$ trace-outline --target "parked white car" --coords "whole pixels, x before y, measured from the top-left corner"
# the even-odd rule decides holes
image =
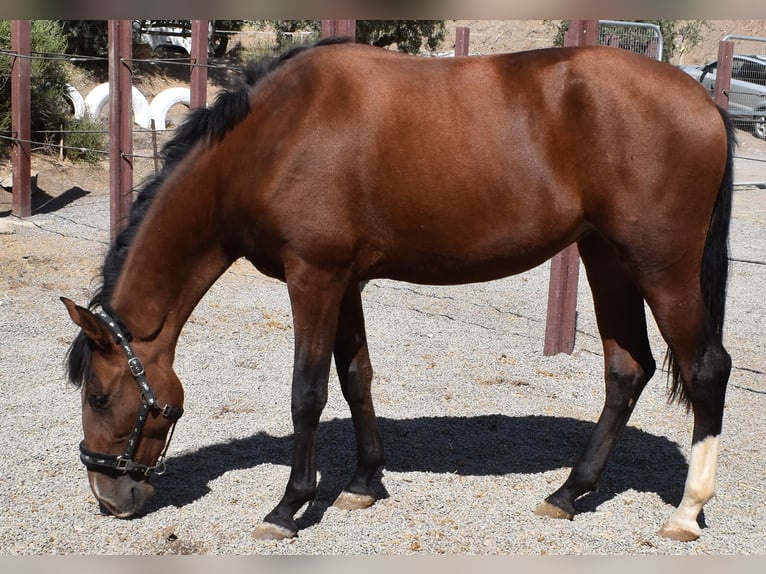
[[[134,20],[133,25],[137,35],[138,42],[148,45],[157,54],[161,56],[186,56],[190,55],[192,48],[191,34],[190,30],[179,27],[157,26],[150,25],[151,21],[143,20]],[[216,30],[214,20],[209,20],[208,25],[208,55],[219,57],[226,53],[228,45],[228,35]]]
[[[735,121],[748,126],[756,136],[762,139],[766,139],[766,55],[749,55],[735,54],[732,63],[732,75],[729,96],[729,111]],[[681,69],[702,83],[712,96],[714,89],[717,67],[717,62],[712,62],[702,66],[680,66]]]

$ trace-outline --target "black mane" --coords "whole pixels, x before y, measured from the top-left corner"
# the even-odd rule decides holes
[[[101,284],[89,303],[90,310],[110,303],[114,288],[139,227],[156,195],[169,175],[183,158],[198,144],[209,145],[220,141],[250,113],[250,96],[252,88],[285,62],[315,46],[348,42],[347,38],[328,38],[311,45],[296,47],[276,57],[266,57],[247,65],[238,86],[230,90],[221,91],[210,108],[199,108],[192,111],[184,122],[176,131],[172,139],[163,146],[160,154],[163,164],[159,174],[146,180],[140,187],[131,208],[127,225],[118,235],[108,251],[101,269]],[[68,377],[73,384],[80,386],[91,374],[91,341],[80,331],[69,349],[67,365]]]

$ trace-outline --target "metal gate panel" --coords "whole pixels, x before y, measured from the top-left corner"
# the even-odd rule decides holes
[[[599,20],[599,27],[598,44],[621,48],[630,51],[645,55],[662,62],[663,46],[663,39],[659,26],[650,23],[608,20]]]

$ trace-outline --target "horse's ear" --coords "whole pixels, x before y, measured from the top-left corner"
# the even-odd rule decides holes
[[[87,309],[77,305],[72,301],[65,297],[59,297],[67,309],[70,317],[74,323],[80,327],[85,335],[97,345],[100,349],[105,350],[111,347],[113,340],[111,335],[106,327],[92,312]]]

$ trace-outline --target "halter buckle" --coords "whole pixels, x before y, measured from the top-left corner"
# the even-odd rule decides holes
[[[144,368],[142,363],[138,357],[133,357],[128,360],[128,364],[131,372],[134,378],[140,377],[145,373]]]
[[[118,471],[122,471],[127,472],[129,471],[133,461],[129,458],[125,458],[125,457],[121,455],[116,458],[115,463],[115,469]]]
[[[161,415],[171,421],[176,422],[183,414],[183,408],[173,406],[169,404],[165,404],[161,409]]]

